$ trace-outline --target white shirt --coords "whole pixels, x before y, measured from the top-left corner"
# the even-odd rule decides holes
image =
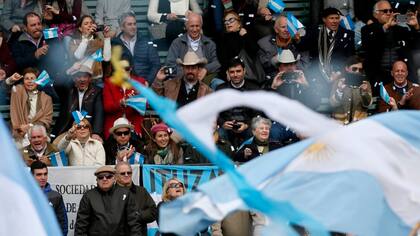
[[[82,107],[83,98],[86,91],[86,90],[84,91],[78,91],[79,99],[78,97],[79,105],[79,111],[81,111]]]
[[[29,100],[29,111],[28,118],[31,119],[34,117],[35,117],[37,110],[36,112],[37,102],[38,95],[37,97],[38,91],[28,92]]]
[[[190,47],[194,50],[192,51],[196,51],[195,52],[199,49],[200,45],[200,41],[201,37],[196,40],[193,40],[188,34],[187,36]]]
[[[124,44],[130,51],[131,55],[134,55],[134,49],[137,38],[137,36],[135,36],[131,39],[128,42],[123,36],[122,34],[120,37],[120,38]]]

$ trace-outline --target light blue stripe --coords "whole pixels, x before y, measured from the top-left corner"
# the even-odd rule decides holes
[[[380,123],[395,133],[399,135],[408,142],[414,147],[420,150],[420,111],[412,111],[402,110],[404,111],[391,112],[379,114],[369,118]]]
[[[219,150],[215,153],[204,145],[182,122],[176,115],[176,103],[166,98],[159,97],[152,90],[133,80],[128,80],[142,96],[146,97],[150,104],[165,122],[175,129],[199,151],[211,161],[222,169],[234,184],[235,188],[249,208],[254,209],[263,213],[270,217],[274,222],[286,230],[288,233],[293,234],[288,224],[288,221],[305,225],[312,232],[322,236],[327,236],[327,231],[321,224],[302,212],[295,208],[287,202],[283,202],[273,201],[252,187],[236,169],[233,163],[224,153]],[[171,224],[167,221],[162,221],[161,226],[163,232],[173,229],[166,227]],[[191,235],[192,232],[177,232],[182,235]]]
[[[18,184],[29,193],[33,202],[35,209],[36,209],[40,219],[48,235],[61,235],[61,231],[59,227],[54,213],[52,209],[49,205],[45,197],[38,185],[30,174],[26,166],[15,147],[15,145],[12,141],[13,139],[8,132],[3,119],[0,115],[0,147],[2,151],[2,165],[0,165],[0,173]],[[5,212],[1,212],[0,214],[8,214]]]

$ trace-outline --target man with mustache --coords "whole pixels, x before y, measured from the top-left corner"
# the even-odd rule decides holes
[[[183,61],[179,57],[176,62],[183,67],[183,74],[171,80],[165,81],[167,78],[167,74],[165,74],[165,70],[169,67],[162,67],[157,74],[155,79],[152,85],[153,90],[160,95],[171,99],[177,102],[179,107],[187,104],[195,100],[212,92],[212,91],[207,85],[200,81],[199,76],[201,69],[206,65],[207,61],[205,58],[201,58],[194,52],[190,51],[185,54]]]

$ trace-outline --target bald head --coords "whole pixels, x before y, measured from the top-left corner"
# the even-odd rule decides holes
[[[276,19],[274,29],[278,37],[283,38],[281,39],[286,39],[290,38],[290,34],[287,28],[287,19],[285,16],[281,16]]]
[[[195,13],[192,13],[188,14],[187,20],[185,24],[187,31],[188,35],[193,39],[195,40],[199,39],[201,35],[202,23],[203,23],[201,15]]]
[[[399,86],[405,86],[407,81],[408,73],[408,69],[406,63],[402,61],[396,61],[393,65],[392,69],[391,74],[394,79],[394,83]]]

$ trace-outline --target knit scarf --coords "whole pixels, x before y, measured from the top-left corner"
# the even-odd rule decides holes
[[[158,150],[155,156],[154,157],[154,163],[157,164],[161,164],[165,165],[170,164],[174,164],[174,156],[172,152],[170,151],[168,147],[165,148],[161,150]]]

